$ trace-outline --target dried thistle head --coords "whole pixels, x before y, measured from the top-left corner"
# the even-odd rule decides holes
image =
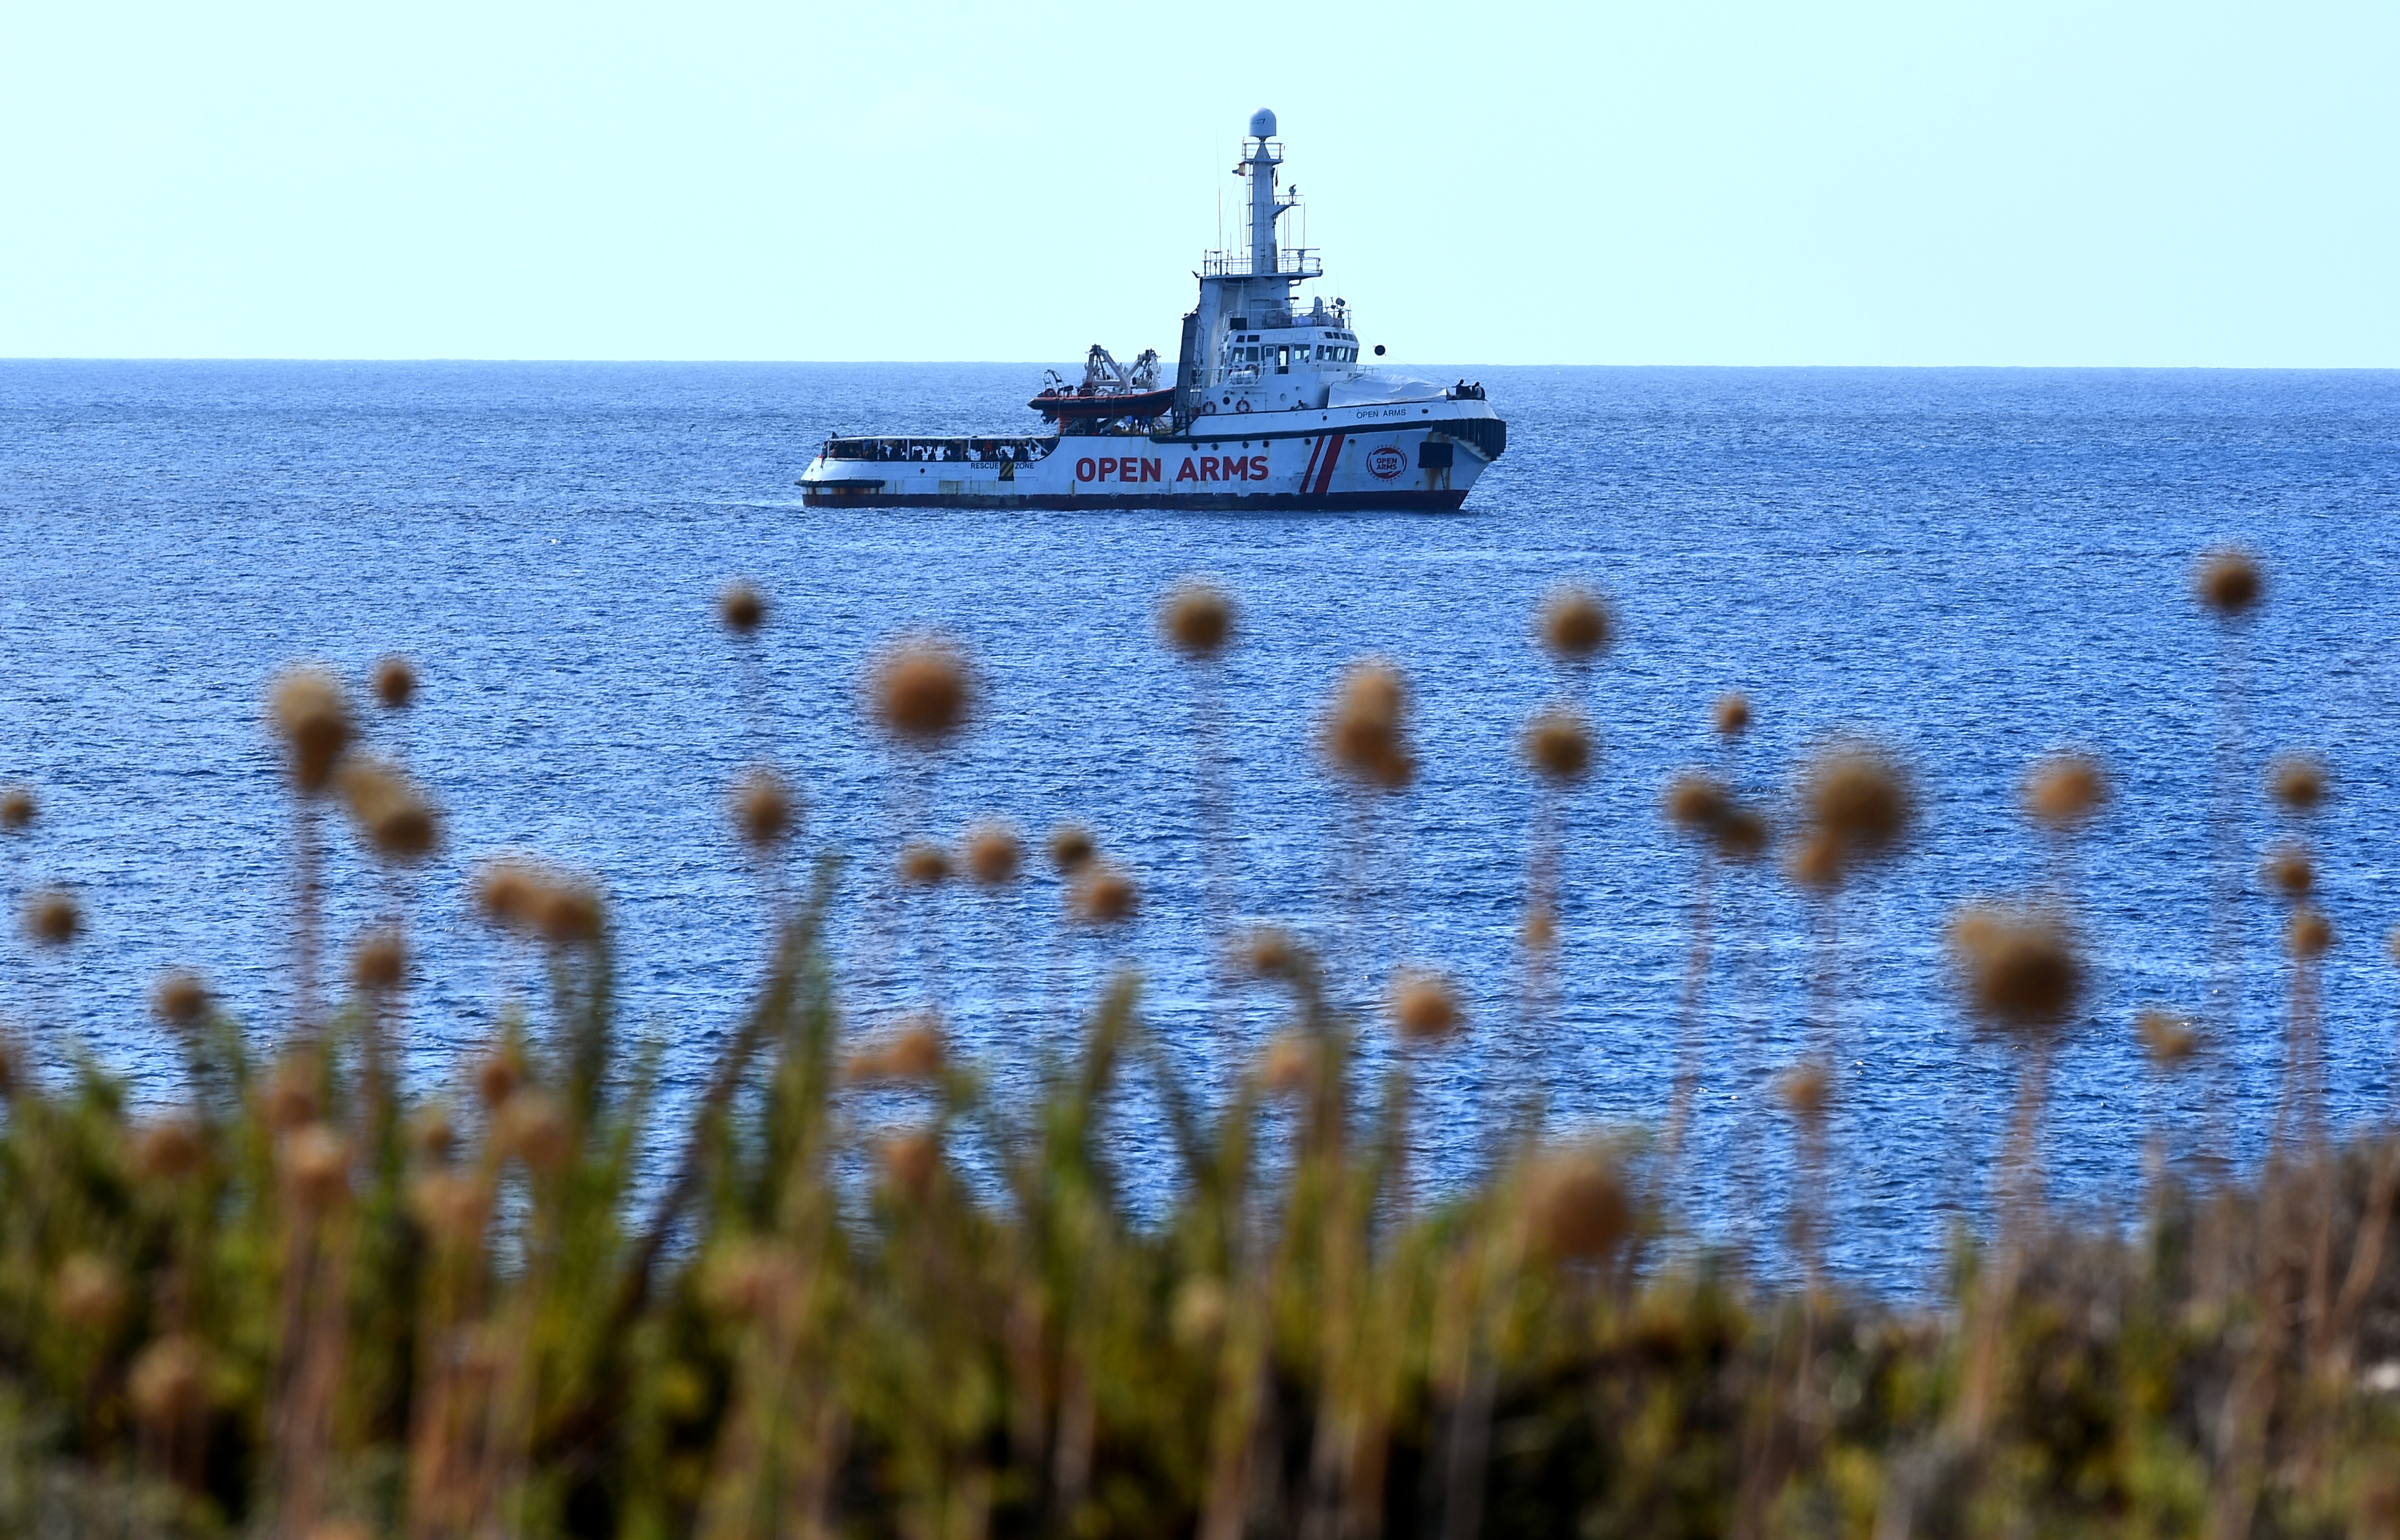
[[[197,1422],[207,1410],[209,1396],[208,1380],[211,1359],[197,1339],[175,1333],[151,1342],[134,1358],[127,1376],[128,1400],[137,1419],[153,1429],[184,1429]]]
[[[1303,955],[1300,945],[1288,932],[1276,927],[1267,926],[1252,930],[1245,943],[1241,958],[1242,965],[1250,975],[1262,979],[1280,980],[1295,977],[1303,965]]]
[[[605,928],[605,908],[598,892],[585,881],[569,879],[553,882],[543,893],[535,918],[542,938],[554,947],[563,949],[589,946],[599,940]]]
[[[968,724],[974,707],[974,685],[965,659],[956,647],[937,637],[914,637],[893,644],[881,653],[870,670],[869,695],[875,719],[898,743],[927,751],[944,746]]]
[[[345,759],[334,778],[351,816],[371,850],[379,859],[406,865],[421,861],[437,850],[440,840],[438,815],[418,788],[396,768],[373,759]]]
[[[1836,837],[1824,829],[1813,829],[1790,853],[1789,873],[1794,884],[1818,894],[1829,893],[1839,887],[1847,874],[1844,847]]]
[[[322,1209],[339,1201],[349,1192],[350,1161],[349,1150],[338,1134],[322,1123],[311,1123],[287,1136],[281,1157],[282,1173],[295,1201],[306,1209]]]
[[[2319,958],[2334,944],[2334,933],[2328,918],[2321,909],[2304,905],[2296,908],[2287,923],[2285,936],[2286,947],[2292,956],[2304,961]]]
[[[196,974],[186,972],[172,972],[161,976],[153,990],[152,1008],[160,1019],[175,1027],[187,1029],[197,1024],[204,1015],[209,1006],[209,996],[203,981]]]
[[[491,1189],[481,1178],[467,1173],[437,1170],[419,1175],[408,1185],[407,1201],[409,1212],[421,1230],[439,1245],[459,1252],[479,1247],[490,1215]]]
[[[36,812],[35,797],[30,788],[22,785],[11,785],[0,791],[0,832],[12,833],[21,832],[33,824]]]
[[[526,1072],[523,1058],[513,1046],[506,1046],[486,1056],[477,1067],[476,1079],[477,1095],[486,1107],[496,1110],[505,1107],[525,1083]]]
[[[438,1104],[422,1107],[408,1120],[407,1138],[410,1148],[423,1159],[437,1163],[446,1161],[457,1146],[457,1129],[446,1109]]]
[[[1070,823],[1058,825],[1052,829],[1047,839],[1048,854],[1055,868],[1062,875],[1072,876],[1095,857],[1096,847],[1092,834],[1081,825]]]
[[[780,845],[790,834],[797,821],[797,799],[783,778],[772,769],[761,766],[748,770],[736,782],[730,793],[730,812],[737,836],[755,851],[767,852]]]
[[[920,1202],[930,1195],[940,1172],[941,1149],[935,1135],[926,1130],[913,1130],[886,1137],[878,1145],[878,1153],[889,1185],[896,1194],[911,1202]]]
[[[1465,1013],[1458,990],[1451,979],[1434,971],[1405,967],[1395,974],[1390,989],[1389,1011],[1395,1031],[1405,1042],[1424,1045],[1439,1044],[1453,1037],[1464,1024]]]
[[[1875,744],[1849,740],[1831,745],[1813,757],[1803,775],[1802,798],[1812,828],[1835,841],[1843,865],[1872,863],[1896,852],[1910,832],[1916,811],[1908,775],[1894,756]]]
[[[83,929],[83,914],[75,897],[64,890],[53,888],[35,892],[26,900],[23,920],[26,935],[43,947],[62,947],[75,941]]]
[[[352,978],[361,989],[374,995],[386,995],[399,988],[405,975],[407,954],[404,939],[397,928],[384,927],[365,934],[358,941],[352,954]]]
[[[2098,761],[2086,754],[2064,754],[2040,761],[2028,772],[2023,791],[2026,811],[2037,824],[2058,833],[2074,832],[2097,813],[2107,798],[2106,777]]]
[[[859,1083],[926,1082],[939,1075],[947,1056],[939,1029],[930,1019],[920,1018],[908,1023],[880,1043],[860,1049],[851,1056],[844,1069],[847,1078]]]
[[[177,1181],[200,1167],[207,1151],[198,1124],[187,1116],[171,1115],[143,1125],[133,1136],[131,1149],[133,1170],[146,1181]]]
[[[1730,807],[1712,830],[1712,842],[1717,854],[1723,859],[1745,865],[1761,859],[1770,845],[1770,831],[1763,815],[1752,808],[1735,804]]]
[[[1582,779],[1589,770],[1594,752],[1592,734],[1581,716],[1571,708],[1551,708],[1534,718],[1525,730],[1522,747],[1527,759],[1537,774],[1556,785],[1565,786]]]
[[[416,673],[408,659],[398,655],[388,655],[377,661],[371,675],[370,688],[376,701],[386,709],[396,712],[407,709],[414,702],[418,683]]]
[[[2199,1046],[2198,1033],[2189,1019],[2168,1010],[2154,1007],[2140,1012],[2135,1018],[2135,1032],[2148,1056],[2158,1069],[2171,1071],[2180,1068],[2193,1057]]]
[[[1824,1064],[1811,1058],[1795,1065],[1785,1072],[1777,1083],[1777,1095],[1790,1111],[1803,1123],[1813,1124],[1823,1117],[1831,1104],[1833,1089],[1831,1071]]]
[[[1020,873],[1022,862],[1022,843],[1013,825],[995,820],[978,825],[969,831],[964,841],[964,865],[970,879],[982,887],[996,888],[1014,882]]]
[[[546,874],[537,866],[519,858],[503,858],[487,864],[477,876],[476,900],[487,921],[503,930],[527,933],[537,928],[537,914],[549,883]]]
[[[511,1097],[495,1119],[494,1141],[505,1155],[521,1161],[527,1169],[540,1176],[553,1175],[565,1167],[572,1153],[572,1134],[566,1117],[554,1098],[539,1089],[529,1089]]]
[[[1221,589],[1205,580],[1186,579],[1167,594],[1160,609],[1160,630],[1172,647],[1193,661],[1209,661],[1220,655],[1232,636],[1234,611],[1229,595]]]
[[[1139,912],[1139,892],[1130,874],[1107,862],[1095,862],[1079,874],[1071,896],[1074,918],[1085,924],[1099,927],[1111,926],[1131,920]]]
[[[1712,720],[1715,731],[1722,737],[1729,739],[1741,736],[1751,725],[1752,715],[1751,706],[1745,696],[1738,692],[1727,692],[1717,699],[1712,709]]]
[[[2270,886],[2286,898],[2296,900],[2305,897],[2314,889],[2315,866],[2307,850],[2299,845],[2286,843],[2270,852],[2264,865],[2263,873]]]
[[[1557,946],[1560,924],[1555,911],[1546,905],[1538,902],[1527,907],[1521,921],[1520,934],[1522,944],[1529,952],[1546,955]]]
[[[1722,780],[1701,771],[1688,771],[1678,774],[1669,784],[1662,802],[1669,822],[1684,833],[1709,837],[1720,826],[1732,810],[1731,798]]]
[[[916,887],[936,887],[947,881],[951,874],[950,857],[938,846],[928,842],[915,841],[902,847],[897,865],[898,874],[905,884]]]
[[[2086,982],[2086,969],[2077,944],[2062,918],[2049,910],[2022,906],[1980,903],[1965,906],[1955,915],[1949,932],[1950,947],[1971,1013],[1988,1023],[2011,1033],[2038,1039],[2062,1027],[2078,1009]]]
[[[1360,786],[1389,791],[1403,789],[1414,779],[1414,764],[1406,742],[1408,694],[1405,679],[1397,668],[1386,662],[1371,661],[1352,664],[1340,683],[1325,721],[1324,748],[1334,772]]]
[[[746,637],[754,634],[765,620],[767,606],[762,593],[749,582],[738,579],[726,585],[718,597],[718,616],[723,624],[738,637]]]
[[[1314,1082],[1319,1058],[1319,1048],[1313,1040],[1302,1033],[1285,1032],[1271,1041],[1261,1056],[1257,1072],[1260,1083],[1272,1093],[1289,1094],[1306,1090]]]
[[[1540,608],[1537,629],[1541,644],[1561,661],[1572,664],[1583,664],[1607,649],[1613,640],[1615,626],[1610,611],[1599,597],[1580,586],[1569,585],[1552,591]]]
[[[2264,576],[2257,561],[2245,552],[2227,548],[2203,556],[2195,575],[2195,588],[2202,604],[2220,618],[2229,620],[2242,618],[2257,606],[2264,594]]]
[[[291,1131],[315,1122],[320,1111],[319,1086],[321,1076],[320,1067],[314,1054],[304,1049],[286,1053],[274,1066],[264,1092],[262,1111],[268,1126],[279,1131]]]
[[[2274,801],[2286,811],[2304,818],[2319,810],[2327,796],[2327,773],[2322,761],[2312,756],[2298,754],[2282,756],[2269,770],[2269,790]]]
[[[76,1251],[63,1260],[52,1283],[51,1295],[54,1310],[69,1326],[85,1330],[101,1330],[115,1323],[127,1302],[128,1288],[122,1273],[106,1259],[88,1251]]]
[[[288,670],[276,681],[270,695],[270,720],[286,745],[294,787],[304,796],[318,796],[330,785],[336,761],[354,738],[350,710],[338,680],[323,668],[306,666]]]
[[[1534,1158],[1524,1174],[1523,1197],[1528,1238],[1542,1254],[1560,1261],[1601,1261],[1613,1255],[1632,1229],[1633,1211],[1628,1185],[1615,1160],[1598,1145],[1549,1152]]]

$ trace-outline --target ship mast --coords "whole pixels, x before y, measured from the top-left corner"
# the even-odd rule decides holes
[[[1284,153],[1274,111],[1262,108],[1250,116],[1243,156],[1233,170],[1248,181],[1248,230],[1246,249],[1209,252],[1199,273],[1199,304],[1185,318],[1176,380],[1178,429],[1189,424],[1221,364],[1227,334],[1289,319],[1294,290],[1301,282],[1322,276],[1322,267],[1314,252],[1280,248],[1276,222],[1300,206],[1298,192],[1281,193],[1277,182]]]

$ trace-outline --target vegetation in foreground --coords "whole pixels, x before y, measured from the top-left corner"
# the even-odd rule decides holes
[[[1222,988],[1271,991],[1289,1026],[1222,1084],[1190,1086],[1144,1025],[1138,980],[1123,975],[1084,1011],[1030,1105],[999,1102],[930,1015],[867,1034],[846,1025],[823,944],[833,874],[796,865],[791,794],[763,767],[731,798],[777,924],[758,994],[692,1116],[671,1126],[651,1098],[651,1056],[617,1040],[606,905],[588,884],[527,859],[488,865],[477,898],[547,982],[454,1084],[415,1093],[389,1072],[411,972],[401,920],[355,940],[341,991],[321,988],[318,852],[334,806],[378,857],[405,867],[438,847],[439,817],[401,769],[368,755],[341,685],[300,669],[271,702],[294,789],[295,1020],[268,1045],[217,1009],[197,977],[161,980],[156,1002],[187,1064],[179,1102],[132,1111],[121,1082],[31,1037],[0,1063],[0,1533],[33,1535],[539,1536],[1425,1535],[2400,1535],[2400,1138],[2336,1142],[2325,1127],[2316,962],[2332,942],[2301,836],[2326,786],[2320,768],[2288,760],[2269,780],[2295,834],[2265,868],[2289,909],[2285,1074],[2270,1160],[2246,1181],[2160,1142],[2132,1233],[2062,1222],[2044,1206],[2038,1150],[2051,1045],[2082,1013],[2085,971],[2064,852],[2107,793],[2101,766],[2072,756],[2035,768],[2026,809],[2063,852],[2050,889],[1960,912],[1949,935],[1964,1008],[2015,1049],[2021,1083],[1991,1244],[1961,1247],[1951,1301],[1918,1310],[1852,1299],[1822,1279],[1838,974],[1816,980],[1817,1043],[1780,1083],[1795,1143],[1786,1290],[1688,1240],[1677,1183],[1706,1002],[1711,874],[1768,859],[1824,905],[1904,851],[1912,811],[1905,770],[1869,744],[1828,746],[1772,819],[1708,773],[1678,780],[1664,811],[1693,840],[1698,890],[1678,1092],[1658,1128],[1638,1137],[1542,1139],[1534,1106],[1499,1122],[1492,1173],[1465,1195],[1424,1202],[1410,1165],[1411,1070],[1464,1030],[1457,995],[1438,971],[1403,970],[1370,1019],[1343,1009],[1311,950],[1277,931],[1229,936]],[[1577,707],[1531,723],[1524,752],[1544,790],[1530,847],[1521,973],[1527,1019],[1555,1008],[1561,819],[1594,753]],[[923,639],[894,645],[868,686],[895,757],[931,764],[975,711],[974,675],[955,650]],[[1405,680],[1372,662],[1344,679],[1326,716],[1324,754],[1363,808],[1411,782]],[[1207,678],[1234,619],[1223,594],[1196,585],[1168,597],[1165,634],[1195,668],[1196,803],[1219,881],[1225,852]],[[1180,1178],[1164,1213],[1134,1219],[1098,1133],[1133,1076],[1166,1106]],[[1107,933],[1139,907],[1137,880],[1067,827],[1046,851],[1066,923]],[[994,825],[897,852],[905,885],[1032,881],[1016,832]],[[2160,1075],[2212,1075],[2223,1028],[2217,1018],[2148,1015],[2139,1026]],[[1543,639],[1577,676],[1607,648],[1606,608],[1568,592],[1540,618]],[[2262,596],[2257,566],[2229,553],[2201,569],[2235,683],[2243,620]],[[67,893],[34,892],[24,911],[34,945],[72,947],[81,912]],[[2225,818],[2215,882],[2230,924],[2251,864]],[[2230,688],[2218,778],[2229,801],[2250,784]],[[737,585],[722,606],[739,648],[766,618],[760,596]],[[372,681],[385,707],[405,709],[414,676],[395,661]],[[29,838],[36,806],[24,790],[0,799],[0,825]],[[669,1152],[671,1179],[634,1191],[639,1152]],[[954,1153],[972,1147],[994,1178],[970,1186]],[[1725,700],[1718,729],[1739,736],[1747,708]]]

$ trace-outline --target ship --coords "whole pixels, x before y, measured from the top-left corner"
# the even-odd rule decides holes
[[[1302,293],[1325,275],[1317,250],[1280,244],[1282,224],[1300,205],[1298,187],[1281,188],[1284,149],[1272,110],[1253,114],[1235,174],[1247,179],[1248,245],[1203,256],[1195,307],[1182,318],[1180,355],[1170,382],[1154,348],[1124,365],[1100,345],[1090,348],[1080,382],[1050,373],[1028,403],[1045,425],[1038,431],[961,436],[837,434],[826,441],[798,482],[806,507],[1175,508],[1198,511],[1455,510],[1507,445],[1507,429],[1480,382],[1426,380],[1372,364],[1362,344],[1345,300]]]

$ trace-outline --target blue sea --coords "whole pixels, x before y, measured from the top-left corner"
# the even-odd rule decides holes
[[[2256,1159],[2274,1111],[2291,982],[2255,853],[2287,837],[2313,846],[2337,937],[2323,984],[2333,1115],[2348,1128],[2390,1110],[2400,984],[2383,937],[2400,915],[2400,374],[1466,368],[1510,422],[1509,449],[1456,515],[806,511],[792,484],[828,432],[1022,430],[1040,366],[0,361],[0,777],[37,790],[39,823],[0,847],[8,896],[56,882],[83,899],[89,931],[63,954],[0,942],[0,1011],[50,1066],[88,1051],[153,1099],[175,1096],[173,1050],[145,1009],[162,970],[197,968],[264,1040],[292,1019],[293,818],[261,708],[278,669],[316,659],[356,679],[389,651],[416,661],[421,702],[371,734],[430,785],[447,818],[444,852],[395,895],[344,837],[329,858],[334,945],[403,902],[417,946],[406,1056],[421,1084],[451,1085],[532,971],[474,918],[469,877],[496,852],[527,851],[591,874],[610,898],[627,1034],[663,1042],[664,1096],[681,1106],[709,1073],[765,965],[761,883],[725,825],[725,788],[746,763],[771,757],[806,794],[805,846],[841,857],[836,972],[852,1030],[934,1004],[1008,1099],[1117,966],[1139,972],[1147,1019],[1204,1098],[1277,1026],[1274,996],[1211,984],[1194,691],[1211,689],[1231,799],[1225,864],[1242,920],[1285,922],[1316,939],[1379,1068],[1391,1055],[1373,1005],[1396,962],[1448,969],[1470,1000],[1464,1041],[1414,1057],[1419,1189],[1471,1177],[1500,1115],[1535,1096],[1560,1133],[1657,1124],[1671,1087],[1695,917],[1696,859],[1659,817],[1660,788],[1681,767],[1719,764],[1786,823],[1797,766],[1833,734],[1871,736],[1911,767],[1920,816],[1909,848],[1817,920],[1773,865],[1715,882],[1688,1216],[1702,1236],[1777,1251],[1793,1144],[1768,1087],[1811,1040],[1811,976],[1830,970],[1838,1038],[1832,1264],[1845,1278],[1905,1294],[1932,1286],[1953,1219],[1985,1217],[2017,1060],[1966,1022],[1945,969],[1942,930],[1963,901],[2040,891],[2063,869],[2018,811],[2026,766],[2069,745],[2107,763],[2112,800],[2063,867],[2095,963],[2088,1011],[2058,1052],[2042,1146],[2053,1199],[2105,1213],[2136,1202],[2148,1138]],[[998,815],[1029,833],[1080,819],[1140,882],[1141,916],[1121,937],[1060,936],[1047,868],[1007,895],[895,893],[895,850]],[[2208,1122],[2204,1074],[2161,1084],[2132,1035],[2140,1007],[2207,1005],[2211,805],[2225,669],[2242,679],[2243,997]],[[1564,893],[1558,998],[1528,1010],[1518,947],[1536,797],[1515,747],[1528,714],[1567,696],[1583,700],[1604,743],[1599,770],[1562,807]],[[861,715],[861,676],[879,645],[931,629],[969,651],[982,688],[975,729],[930,766],[897,765]],[[1407,796],[1363,811],[1318,767],[1317,715],[1345,664],[1371,655],[1406,671],[1421,777]],[[1184,575],[1212,575],[1237,598],[1239,643],[1206,685],[1157,641],[1157,598]],[[1539,597],[1572,579],[1609,597],[1620,639],[1588,681],[1565,678],[1531,637]],[[2190,596],[2197,553],[2230,541],[2259,554],[2270,597],[2230,652]],[[1137,1074],[1111,1130],[1126,1182],[1154,1196],[1173,1169],[1155,1096]],[[2334,797],[2305,828],[2284,824],[2258,790],[2265,762],[2289,749],[2325,756]],[[768,593],[756,706],[714,602],[736,576]],[[1727,689],[1752,700],[1755,728],[1725,760],[1709,710]]]

